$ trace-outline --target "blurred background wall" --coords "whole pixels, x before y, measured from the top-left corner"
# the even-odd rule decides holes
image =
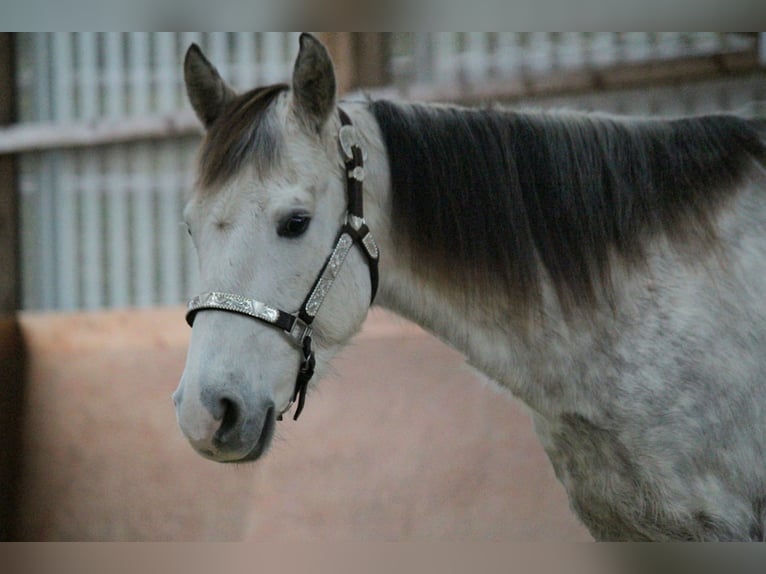
[[[198,42],[226,80],[239,89],[289,80],[298,43],[295,33],[38,33],[14,35],[18,108],[16,129],[0,133],[0,153],[18,156],[21,217],[22,301],[23,309],[87,309],[178,304],[195,291],[196,270],[190,243],[180,222],[183,199],[192,182],[194,153],[200,133],[184,96],[181,63],[188,44]],[[759,54],[764,39],[753,33],[426,33],[378,34],[324,33],[337,65],[340,90],[347,96],[356,91],[402,98],[476,103],[499,100],[511,104],[600,110],[631,114],[675,114],[735,110],[766,97],[765,73]]]
[[[236,89],[289,80],[298,42],[296,33],[0,33],[0,353],[2,385],[0,393],[0,539],[227,539],[285,537],[444,537],[588,539],[569,511],[521,406],[476,380],[461,358],[415,328],[376,311],[358,343],[341,358],[338,372],[313,399],[299,426],[280,426],[282,439],[261,466],[234,469],[201,461],[184,443],[176,428],[169,397],[181,372],[188,334],[179,305],[197,290],[195,259],[181,219],[184,197],[192,184],[194,154],[201,132],[184,96],[181,63],[188,44],[196,41]],[[494,101],[519,106],[564,107],[632,114],[694,114],[733,109],[755,114],[766,97],[766,42],[760,33],[322,33],[337,66],[338,86],[344,97],[373,96],[473,104]],[[365,366],[379,361],[383,375],[371,376]]]

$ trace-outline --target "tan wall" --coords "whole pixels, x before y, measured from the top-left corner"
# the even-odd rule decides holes
[[[151,540],[404,539],[455,538],[526,540],[589,540],[589,536],[572,515],[522,406],[477,380],[459,356],[413,326],[376,311],[355,343],[334,362],[338,372],[313,393],[299,422],[280,422],[275,443],[267,457],[254,465],[225,466],[203,460],[191,451],[176,426],[171,397],[183,366],[189,332],[180,309],[65,315],[21,315],[30,360],[22,477],[20,537],[27,540]]]

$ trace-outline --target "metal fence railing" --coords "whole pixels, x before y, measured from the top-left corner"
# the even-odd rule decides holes
[[[682,62],[687,69],[693,60],[705,65],[700,72],[710,74],[710,66],[714,61],[723,67],[743,65],[736,57],[746,55],[748,64],[758,50],[758,35],[753,33],[680,32],[576,33],[513,32],[503,33],[437,33],[396,34],[392,65],[396,85],[409,97],[460,99],[489,95],[498,97],[527,95],[538,92],[581,91],[603,86],[606,71],[636,69],[652,65],[656,71],[658,65]]]
[[[180,65],[188,44],[197,41],[231,84],[242,89],[288,79],[298,45],[296,33],[37,33],[16,35],[20,123],[12,136],[0,134],[0,152],[20,154],[23,306],[28,309],[87,309],[179,303],[196,290],[196,265],[190,243],[180,222],[184,195],[190,186],[199,130],[185,98]],[[749,34],[697,33],[414,33],[391,35],[390,91],[409,98],[462,100],[497,99],[547,106],[562,106],[619,112],[674,114],[739,108],[754,100],[766,100],[766,72],[758,60],[758,35]],[[613,80],[645,65],[670,66],[662,76],[655,68],[645,71],[641,86]],[[692,81],[684,81],[684,73],[694,67],[698,72]]]
[[[510,32],[506,33],[472,33],[441,32],[433,33],[398,34],[395,38],[399,45],[394,63],[394,73],[402,83],[413,85],[432,83],[447,84],[462,81],[478,82],[490,78],[507,78],[528,74],[546,74],[553,70],[598,69],[628,64],[667,61],[682,58],[728,54],[753,50],[757,42],[757,34],[704,32],[688,33],[675,32],[581,33]]]

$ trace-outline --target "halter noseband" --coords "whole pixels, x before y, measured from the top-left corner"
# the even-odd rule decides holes
[[[341,124],[339,135],[339,144],[344,157],[346,178],[347,204],[345,219],[332,250],[313,285],[298,311],[292,314],[270,306],[259,301],[234,294],[219,292],[205,292],[191,299],[187,305],[186,322],[192,327],[196,313],[202,310],[218,310],[236,313],[250,317],[282,330],[301,353],[301,361],[293,394],[287,406],[278,416],[279,421],[297,398],[298,404],[293,419],[297,420],[304,407],[308,383],[314,374],[315,358],[312,346],[312,323],[328,292],[335,280],[352,246],[357,243],[366,258],[370,272],[371,286],[370,305],[374,300],[378,285],[378,247],[371,234],[363,215],[363,182],[365,175],[362,150],[359,146],[355,128],[347,114],[338,108]]]

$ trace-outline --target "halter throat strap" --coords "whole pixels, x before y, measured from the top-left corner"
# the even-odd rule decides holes
[[[379,250],[364,218],[363,209],[364,154],[358,142],[356,131],[349,117],[342,109],[338,108],[341,125],[338,136],[340,150],[344,158],[347,205],[345,220],[338,234],[332,251],[326,260],[306,298],[297,312],[290,313],[253,299],[234,294],[221,292],[205,292],[191,299],[187,305],[186,321],[191,327],[197,312],[204,310],[226,311],[243,315],[265,323],[282,330],[301,353],[301,360],[294,390],[288,405],[278,416],[279,421],[296,399],[298,403],[293,419],[297,420],[304,407],[307,388],[315,369],[315,357],[312,344],[312,324],[325,298],[336,278],[351,248],[355,245],[359,247],[366,260],[370,272],[371,288],[370,306],[374,302],[379,282],[378,264]]]

